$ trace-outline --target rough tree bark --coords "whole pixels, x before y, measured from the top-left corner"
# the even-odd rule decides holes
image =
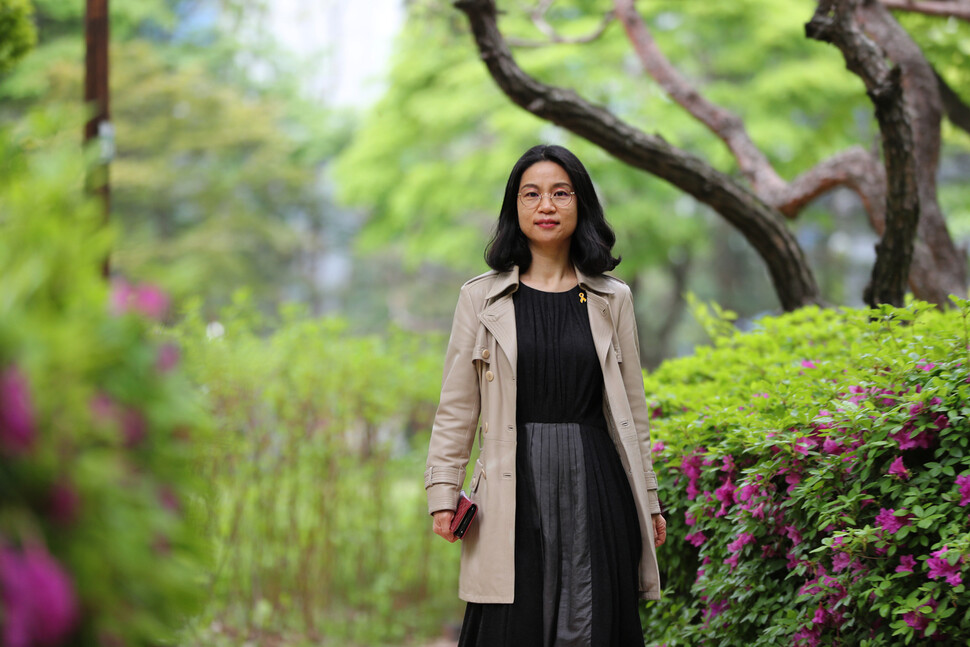
[[[572,91],[544,84],[529,76],[516,63],[496,23],[497,11],[494,0],[458,0],[453,4],[467,15],[480,54],[494,81],[512,101],[538,117],[556,124],[588,140],[622,161],[664,179],[711,207],[725,218],[748,240],[765,262],[782,307],[791,310],[821,301],[815,278],[797,241],[784,224],[782,215],[739,182],[713,168],[702,160],[667,143],[662,137],[647,134],[627,124],[605,109],[585,101]]]
[[[938,0],[926,0],[922,1],[910,0],[881,0],[881,4],[890,9],[907,11],[929,15],[949,17],[970,21],[970,3],[965,0],[956,1]]]
[[[950,235],[937,198],[937,175],[941,145],[941,123],[944,112],[944,106],[939,79],[919,47],[885,7],[877,0],[864,0],[857,3],[854,18],[865,33],[900,70],[905,107],[912,129],[914,150],[916,158],[916,180],[919,192],[920,212],[918,231],[920,245],[913,259],[918,271],[911,272],[911,285],[918,298],[942,305],[948,304],[948,294],[966,294],[967,286],[965,253],[957,249]]]
[[[871,279],[864,298],[870,306],[886,303],[903,306],[906,284],[920,212],[920,191],[917,182],[917,160],[912,132],[904,98],[901,67],[897,65],[890,68],[881,49],[862,33],[857,24],[855,10],[860,0],[820,0],[816,12],[806,27],[807,37],[835,45],[843,53],[847,68],[861,78],[873,103],[880,129],[888,181],[885,231],[876,249],[877,255]]]

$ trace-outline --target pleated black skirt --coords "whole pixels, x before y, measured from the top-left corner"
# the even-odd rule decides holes
[[[644,647],[638,611],[638,563],[642,547],[634,501],[617,452],[605,429],[576,423],[525,423],[518,427],[515,533],[515,579],[513,604],[467,604],[458,647]]]

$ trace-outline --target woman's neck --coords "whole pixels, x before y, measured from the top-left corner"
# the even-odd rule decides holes
[[[547,291],[565,291],[575,286],[577,281],[576,272],[569,259],[568,249],[559,253],[549,254],[533,249],[531,263],[527,271],[520,274],[520,280],[530,287]]]

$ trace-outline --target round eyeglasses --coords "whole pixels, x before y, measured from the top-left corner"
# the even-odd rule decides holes
[[[572,201],[575,192],[566,191],[565,189],[557,189],[550,193],[541,193],[531,190],[517,194],[524,207],[531,209],[538,207],[541,201],[543,196],[549,196],[555,206],[561,208],[567,207]]]

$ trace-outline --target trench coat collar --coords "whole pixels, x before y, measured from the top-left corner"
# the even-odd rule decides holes
[[[505,293],[510,287],[514,286],[513,292],[518,289],[519,281],[519,265],[514,265],[510,271],[498,273],[487,295],[487,299],[493,299]],[[585,289],[602,294],[612,294],[614,291],[607,276],[602,274],[594,275],[586,275],[579,268],[574,266],[579,285]]]

